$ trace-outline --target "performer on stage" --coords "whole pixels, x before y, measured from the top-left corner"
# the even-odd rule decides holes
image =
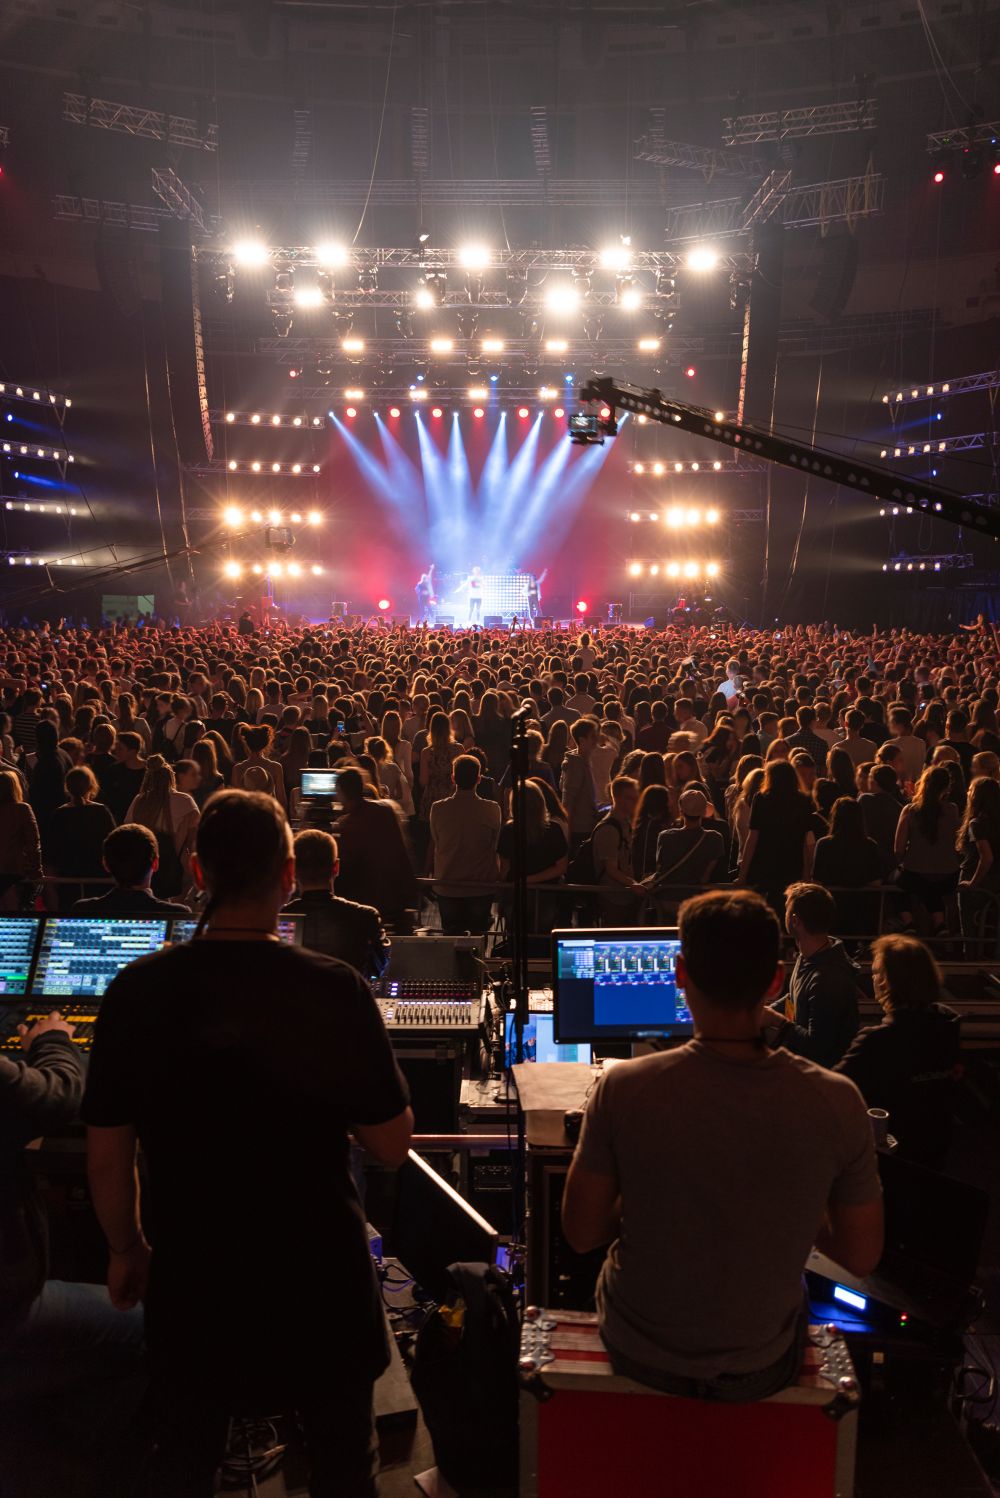
[[[547,568],[540,575],[530,574],[528,582],[527,595],[527,609],[533,627],[535,622],[541,616],[541,588],[547,577]]]
[[[480,566],[473,566],[466,585],[469,598],[469,612],[468,621],[470,626],[481,621],[483,586],[483,580]]]
[[[434,572],[433,562],[420,577],[416,586],[417,612],[418,623],[434,624],[434,608],[435,604],[433,576]]]

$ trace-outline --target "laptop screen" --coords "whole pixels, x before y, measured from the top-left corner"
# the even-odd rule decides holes
[[[675,930],[575,930],[553,931],[553,987],[556,1042],[594,1044],[604,1040],[634,1041],[659,1038],[687,1038],[693,1034],[692,1018],[676,982],[676,959],[681,947]]]
[[[554,1017],[552,1013],[531,1014],[523,1032],[524,1059],[528,1061],[547,1062],[578,1062],[590,1065],[592,1058],[591,1046],[584,1044],[574,1044],[557,1045],[554,1038]],[[505,1015],[505,1069],[514,1064],[514,1015],[509,1012]]]
[[[337,789],[340,771],[334,769],[306,770],[301,773],[301,796],[304,800],[336,802],[337,797]]]

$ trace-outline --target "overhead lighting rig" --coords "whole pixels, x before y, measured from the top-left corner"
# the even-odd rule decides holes
[[[210,412],[210,420],[215,424],[258,427],[262,429],[286,430],[308,430],[320,428],[324,425],[324,417],[315,415],[252,411],[214,410]],[[355,390],[351,395],[358,396]]]
[[[75,455],[63,449],[56,449],[38,445],[4,441],[0,445],[0,452],[7,456],[16,457],[23,457],[33,461],[37,460],[54,461],[63,468],[68,464],[75,464]]]

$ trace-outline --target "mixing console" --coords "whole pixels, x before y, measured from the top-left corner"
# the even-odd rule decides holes
[[[51,1008],[41,1008],[36,1004],[0,1007],[0,1053],[13,1054],[22,1054],[18,1026],[22,1024],[31,1025],[51,1012]],[[94,1003],[72,1004],[62,1003],[58,1006],[61,1017],[74,1027],[73,1043],[83,1051],[90,1052],[98,1008]]]
[[[385,1025],[395,1031],[409,1031],[449,1033],[473,1033],[478,1030],[481,1018],[481,1003],[475,984],[453,981],[393,980],[381,979],[373,986]]]

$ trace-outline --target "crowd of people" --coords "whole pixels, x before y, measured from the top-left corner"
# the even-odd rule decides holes
[[[387,1361],[359,1203],[349,1176],[350,1136],[390,1167],[405,1159],[413,1124],[406,1089],[367,985],[420,911],[426,870],[443,930],[481,932],[503,915],[512,862],[511,715],[526,706],[529,774],[521,803],[538,928],[571,918],[681,925],[679,977],[696,1024],[691,1044],[608,1073],[591,1096],[562,1214],[569,1241],[581,1251],[629,1235],[629,1253],[607,1259],[597,1297],[603,1332],[617,1369],[654,1386],[721,1400],[761,1398],[794,1378],[802,1348],[801,1265],[813,1241],[859,1275],[878,1262],[883,1222],[867,1106],[888,1111],[901,1153],[927,1166],[946,1162],[961,1029],[924,936],[957,937],[979,901],[988,915],[1000,875],[1000,639],[985,630],[960,638],[723,628],[498,634],[320,627],[247,638],[227,628],[84,632],[43,627],[0,635],[0,891],[7,910],[47,903],[81,912],[201,912],[201,940],[143,958],[115,979],[101,1008],[86,1087],[71,1028],[57,1013],[22,1031],[23,1062],[0,1061],[1,1237],[8,1274],[0,1289],[0,1390],[134,1376],[143,1340],[149,1352],[154,1488],[158,1496],[210,1494],[229,1413],[263,1399],[300,1410],[312,1459],[312,1494],[375,1494],[371,1385]],[[25,1164],[24,1142],[81,1110],[88,1127],[91,1193],[110,1251],[109,1294],[45,1279],[44,1236]],[[660,1206],[736,1170],[747,1192],[719,1205],[719,1231],[707,1245],[702,1221],[663,1222]],[[315,817],[301,776],[337,767],[337,810]],[[679,1164],[654,1145],[695,1118],[698,1143]],[[304,951],[275,940],[281,910],[303,918]],[[698,1285],[662,1272],[666,1242],[680,1263],[699,1264]],[[860,1027],[865,992],[883,1008],[883,1023]],[[142,1203],[148,1184],[157,1210],[152,1248]],[[738,1274],[717,1249],[740,1242]],[[101,1493],[117,1493],[121,1472],[103,1474]],[[787,975],[779,959],[783,940],[795,949]],[[137,1141],[145,1153],[148,1181],[136,1172]],[[176,996],[193,1001],[177,1025]],[[262,1190],[269,1210],[247,1215]]]

